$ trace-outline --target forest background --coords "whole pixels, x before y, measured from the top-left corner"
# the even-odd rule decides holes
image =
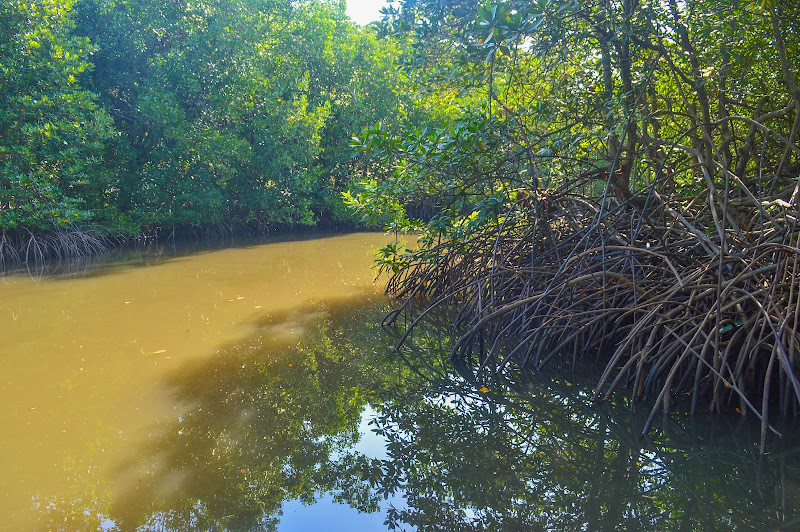
[[[353,217],[342,204],[341,193],[354,185],[357,171],[348,145],[353,134],[379,121],[389,125],[414,116],[410,100],[399,93],[403,74],[398,69],[399,47],[346,19],[344,2],[293,2],[278,0],[145,1],[87,0],[9,0],[0,7],[0,255],[9,260],[32,248],[40,254],[82,253],[106,236],[125,237],[191,228],[200,233],[325,224],[352,224]]]

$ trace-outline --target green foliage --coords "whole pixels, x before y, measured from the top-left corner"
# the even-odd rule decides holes
[[[487,115],[485,109],[463,108],[460,117],[445,127],[419,129],[411,126],[403,127],[396,133],[390,133],[380,126],[366,129],[362,137],[353,139],[352,147],[369,154],[385,166],[394,168],[394,173],[361,184],[364,191],[356,196],[346,195],[346,201],[370,220],[392,217],[387,227],[397,230],[416,230],[422,227],[421,223],[408,217],[406,207],[412,208],[427,203],[435,206],[425,229],[429,239],[444,238],[464,242],[475,229],[501,221],[501,214],[514,195],[513,182],[498,178],[512,176],[520,183],[526,170],[522,154],[513,152],[506,158],[503,152],[514,147],[504,146],[503,136],[515,125],[502,117]]]
[[[0,128],[0,229],[45,231],[91,222],[107,229],[122,232],[219,223],[254,223],[258,226],[333,223],[354,219],[341,202],[341,193],[352,185],[362,163],[352,157],[348,138],[374,121],[395,122],[402,103],[397,86],[396,45],[349,21],[338,2],[291,2],[287,0],[204,0],[186,3],[165,3],[160,1],[60,0],[26,3],[13,0],[0,7]]]
[[[402,249],[399,243],[389,243],[378,251],[378,258],[375,262],[382,272],[388,270],[395,274],[399,273],[410,264],[412,255],[412,250],[407,248]]]
[[[527,208],[519,193],[529,196],[539,188],[558,188],[597,198],[606,194],[625,199],[653,185],[661,193],[703,198],[733,173],[745,183],[761,181],[766,193],[788,186],[799,155],[784,143],[772,141],[780,137],[797,141],[800,92],[796,89],[797,67],[791,60],[800,48],[797,29],[798,6],[790,2],[761,3],[744,1],[704,2],[611,1],[461,2],[456,4],[432,0],[407,0],[390,10],[380,29],[408,46],[404,61],[409,78],[406,88],[435,120],[423,126],[411,120],[391,134],[374,127],[365,130],[353,145],[391,169],[366,182],[359,200],[350,203],[373,219],[394,215],[396,225],[415,228],[424,219],[429,237],[450,239],[458,246],[488,224],[502,224],[505,215],[523,214]],[[412,215],[415,204],[435,197],[435,215]],[[776,53],[776,42],[780,42],[783,53]],[[604,182],[612,174],[609,188]]]
[[[102,89],[104,106],[117,110],[117,127],[125,133],[112,164],[121,177],[121,208],[136,217],[140,224],[153,226],[196,225],[220,221],[268,224],[314,224],[321,218],[332,222],[346,215],[338,199],[351,174],[350,154],[341,140],[397,105],[393,90],[391,46],[346,20],[338,4],[245,0],[232,3],[213,0],[166,7],[157,1],[117,4],[85,0],[80,30],[85,34],[103,36],[93,82]]]
[[[87,38],[73,36],[72,1],[50,0],[35,3],[11,0],[0,6],[0,144],[0,229],[26,228],[49,230],[94,221],[93,210],[101,208],[108,200],[110,183],[99,167],[105,143],[112,135],[111,118],[96,105],[95,95],[82,87],[80,82],[91,69],[90,55],[95,49]]]

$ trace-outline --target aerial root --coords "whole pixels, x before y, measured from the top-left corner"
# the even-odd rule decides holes
[[[509,365],[539,369],[554,361],[600,360],[605,364],[593,395],[598,400],[608,399],[616,389],[628,388],[636,400],[653,402],[650,422],[659,410],[669,410],[671,401],[684,400],[692,412],[699,410],[748,412],[762,420],[764,434],[769,428],[769,415],[796,415],[800,404],[798,322],[800,318],[800,233],[797,208],[785,202],[771,201],[771,224],[765,229],[762,205],[740,210],[736,228],[723,228],[721,239],[706,208],[663,204],[646,215],[630,203],[599,209],[588,199],[565,193],[548,198],[548,212],[539,212],[536,223],[526,210],[510,211],[502,222],[488,227],[463,244],[433,246],[390,280],[388,291],[401,302],[388,322],[413,309],[413,301],[432,301],[431,306],[458,306],[455,324],[459,335],[452,348],[451,358],[464,361],[480,352],[477,371],[505,371]],[[406,333],[399,345],[411,341]]]

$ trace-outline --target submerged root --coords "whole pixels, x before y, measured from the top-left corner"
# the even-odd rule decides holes
[[[679,198],[658,200],[656,207],[643,210],[633,201],[612,205],[565,192],[553,194],[533,212],[512,209],[503,221],[486,229],[466,243],[441,245],[417,254],[414,262],[390,281],[389,291],[403,303],[387,321],[391,322],[410,309],[414,300],[432,301],[432,307],[456,304],[459,309],[455,322],[459,335],[452,348],[451,357],[464,362],[478,352],[477,371],[504,371],[510,364],[539,370],[551,362],[599,361],[604,366],[594,393],[595,400],[607,399],[616,389],[628,388],[635,399],[654,403],[650,419],[677,399],[690,410],[749,412],[761,419],[766,434],[771,415],[797,415],[800,404],[800,330],[800,235],[798,207],[778,198],[757,202],[744,190],[738,204],[696,206]],[[409,343],[413,322],[399,344]]]

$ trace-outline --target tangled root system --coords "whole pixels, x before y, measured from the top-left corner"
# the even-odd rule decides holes
[[[577,192],[590,184],[574,184],[548,193],[529,191],[536,205],[515,204],[499,222],[485,228],[465,244],[443,243],[415,254],[413,263],[391,279],[388,291],[402,303],[387,319],[388,323],[414,308],[413,301],[425,300],[429,304],[403,336],[399,345],[409,342],[414,325],[433,309],[445,305],[458,307],[455,324],[458,335],[450,354],[456,361],[474,358],[478,371],[504,371],[511,365],[540,369],[553,360],[578,364],[583,360],[599,360],[604,366],[593,395],[603,401],[616,389],[627,388],[636,399],[653,403],[650,422],[659,409],[668,410],[676,397],[693,412],[698,410],[750,412],[762,420],[762,439],[771,427],[768,423],[771,414],[796,415],[800,404],[800,334],[800,233],[797,202],[791,203],[792,187],[766,198],[742,183],[731,184],[727,194],[710,189],[695,197],[661,196],[652,188],[621,202]]]

